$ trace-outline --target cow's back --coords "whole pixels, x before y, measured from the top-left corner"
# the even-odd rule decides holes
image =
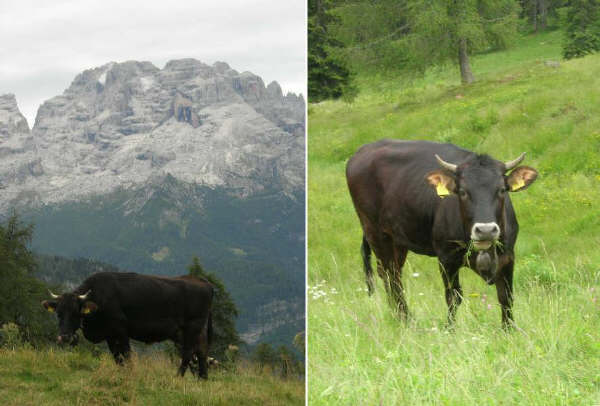
[[[111,318],[135,320],[154,319],[183,319],[194,316],[201,309],[209,306],[212,298],[212,291],[211,287],[177,278],[143,275],[132,273],[103,272],[90,276],[77,290],[83,293],[91,289],[91,300],[96,302],[103,314]]]
[[[366,223],[377,232],[383,232],[394,236],[399,243],[415,252],[429,255],[433,255],[431,232],[435,214],[440,200],[425,179],[426,174],[439,168],[435,154],[451,162],[463,162],[473,153],[449,144],[442,144],[424,141],[382,140],[362,146],[348,162],[346,172],[349,190],[357,212],[364,228]]]

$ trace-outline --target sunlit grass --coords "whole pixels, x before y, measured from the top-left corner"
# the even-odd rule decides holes
[[[558,69],[543,62],[560,60],[560,31],[542,35],[526,37],[517,48],[505,52],[478,56],[473,64],[478,83],[463,88],[454,70],[438,69],[408,87],[404,81],[369,77],[358,78],[363,92],[351,106],[337,101],[310,106],[309,121],[308,244],[309,404],[443,404],[454,405],[477,404],[600,404],[600,231],[600,90],[600,55],[560,63]],[[541,176],[530,189],[511,195],[521,228],[516,248],[514,316],[519,329],[509,334],[502,330],[495,290],[466,268],[460,272],[465,299],[458,312],[455,330],[449,333],[444,327],[447,312],[441,279],[435,259],[410,254],[403,275],[411,318],[406,325],[395,319],[388,305],[383,284],[377,277],[376,294],[368,298],[360,256],[361,230],[348,193],[344,173],[346,161],[360,145],[382,138],[426,139],[452,143],[508,161],[524,151],[528,153],[525,163],[538,169]]]
[[[268,372],[261,371],[251,364],[241,364],[234,370],[210,370],[208,381],[199,381],[189,373],[183,378],[176,376],[176,366],[166,357],[159,353],[136,356],[123,367],[116,366],[109,354],[104,354],[97,358],[83,352],[70,352],[50,349],[38,351],[24,348],[14,350],[0,349],[0,398],[2,405],[144,405],[273,405],[304,404],[304,382],[297,379],[280,379]]]

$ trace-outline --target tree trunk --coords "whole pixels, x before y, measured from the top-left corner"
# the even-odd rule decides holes
[[[540,17],[540,22],[541,30],[545,30],[547,25],[547,1],[545,0],[538,0],[538,6]]]
[[[538,23],[537,19],[538,11],[538,0],[533,0],[532,5],[532,18],[534,31],[537,33],[538,31]]]
[[[459,39],[459,60],[461,75],[461,80],[463,84],[469,84],[474,81],[474,77],[471,70],[467,48],[467,43],[466,39]]]

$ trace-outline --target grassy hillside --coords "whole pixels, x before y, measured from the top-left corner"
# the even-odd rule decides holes
[[[392,77],[358,76],[361,93],[352,105],[331,101],[309,106],[308,263],[309,305],[309,404],[538,404],[600,404],[600,257],[600,54],[554,65],[559,60],[561,32],[524,37],[515,49],[473,57],[473,69],[478,82],[468,87],[461,86],[456,66],[437,69],[411,85]],[[406,326],[394,319],[386,301],[383,285],[378,278],[375,296],[367,297],[359,251],[362,233],[345,184],[345,163],[360,145],[383,138],[424,139],[451,143],[504,160],[513,159],[525,150],[528,154],[524,163],[538,169],[541,177],[526,191],[511,195],[521,227],[516,247],[514,320],[522,330],[510,333],[502,331],[496,293],[468,268],[460,272],[465,297],[453,333],[443,330],[447,310],[436,259],[409,254],[404,274],[408,305],[414,317]]]
[[[304,405],[304,382],[297,379],[281,380],[266,372],[260,372],[252,366],[241,366],[234,372],[209,370],[209,381],[199,381],[188,372],[184,378],[175,376],[176,366],[161,354],[133,357],[132,362],[123,367],[117,367],[107,353],[98,358],[85,353],[50,350],[40,351],[21,349],[16,351],[0,349],[0,400],[3,405],[143,405],[275,405]]]

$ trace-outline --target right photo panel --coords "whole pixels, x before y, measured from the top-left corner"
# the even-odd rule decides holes
[[[307,307],[308,405],[600,405],[600,33],[600,1],[567,0],[428,0],[308,0],[308,208]]]

